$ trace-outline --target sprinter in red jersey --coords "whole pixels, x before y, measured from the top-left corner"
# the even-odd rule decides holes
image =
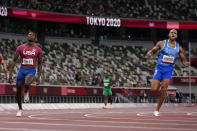
[[[41,48],[36,45],[35,42],[36,36],[34,32],[29,32],[27,36],[27,42],[17,47],[15,56],[14,57],[13,61],[10,67],[9,74],[9,82],[13,81],[12,80],[12,74],[14,67],[16,64],[17,60],[19,57],[20,55],[21,61],[21,67],[20,67],[17,75],[16,82],[17,94],[16,94],[19,110],[16,115],[17,116],[22,116],[22,108],[21,93],[23,85],[25,87],[24,94],[24,102],[29,102],[29,88],[34,79],[36,78],[36,80],[37,86],[40,82],[40,77],[42,69],[42,52]],[[38,59],[38,68],[37,75],[35,78],[36,72],[36,62]]]

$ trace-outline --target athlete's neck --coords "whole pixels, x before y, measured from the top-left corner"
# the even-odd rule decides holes
[[[27,42],[26,45],[28,47],[33,47],[35,43],[33,42]]]
[[[176,42],[176,40],[173,40],[169,39],[168,43],[171,44],[173,44],[173,46]]]

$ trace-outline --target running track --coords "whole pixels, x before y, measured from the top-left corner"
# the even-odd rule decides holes
[[[197,106],[195,105],[189,107],[182,105],[178,106],[164,105],[160,112],[161,116],[157,117],[153,116],[152,113],[154,108],[149,106],[145,107],[140,106],[132,108],[112,108],[104,109],[98,108],[76,109],[52,109],[48,110],[44,109],[40,110],[24,110],[23,117],[16,117],[16,110],[6,110],[0,111],[0,131],[197,131]]]

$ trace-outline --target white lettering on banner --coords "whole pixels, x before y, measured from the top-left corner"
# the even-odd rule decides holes
[[[185,82],[183,83],[188,82],[189,82],[189,79],[187,78],[183,78],[182,77],[181,82]],[[190,82],[195,83],[196,82],[195,79],[190,79]]]
[[[37,14],[36,16],[36,13],[32,13],[32,18],[36,18]]]
[[[167,29],[179,29],[179,22],[173,22],[167,21]]]
[[[97,94],[97,89],[94,89],[93,92],[94,95]]]
[[[69,93],[73,93],[74,95],[75,91],[74,89],[68,89],[67,92]]]
[[[121,25],[121,20],[119,19],[110,18],[106,18],[92,17],[88,17],[87,15],[86,19],[86,23],[89,25],[102,26],[120,27]]]
[[[102,19],[103,18],[98,18],[99,24],[100,25],[101,25]]]
[[[106,19],[102,18],[102,26],[105,26],[105,20]]]
[[[168,95],[173,96],[175,96],[176,95],[176,91],[175,90],[171,91],[167,90],[169,91],[167,91]]]
[[[154,27],[155,25],[155,23],[151,22],[149,23],[149,27]]]
[[[89,20],[90,22],[89,18],[90,17],[86,17],[87,24],[89,25]]]
[[[43,93],[45,93],[45,95],[48,91],[48,89],[47,88],[43,88]]]
[[[7,16],[8,12],[7,14],[7,8],[5,7],[0,7],[0,16]]]
[[[93,19],[94,21],[94,25],[98,25],[97,20],[97,18]]]
[[[16,92],[18,90],[15,88],[13,88],[13,92]]]

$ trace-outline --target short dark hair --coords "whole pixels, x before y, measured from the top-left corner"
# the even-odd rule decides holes
[[[28,34],[31,33],[33,33],[36,37],[36,33],[32,31],[29,31]]]

